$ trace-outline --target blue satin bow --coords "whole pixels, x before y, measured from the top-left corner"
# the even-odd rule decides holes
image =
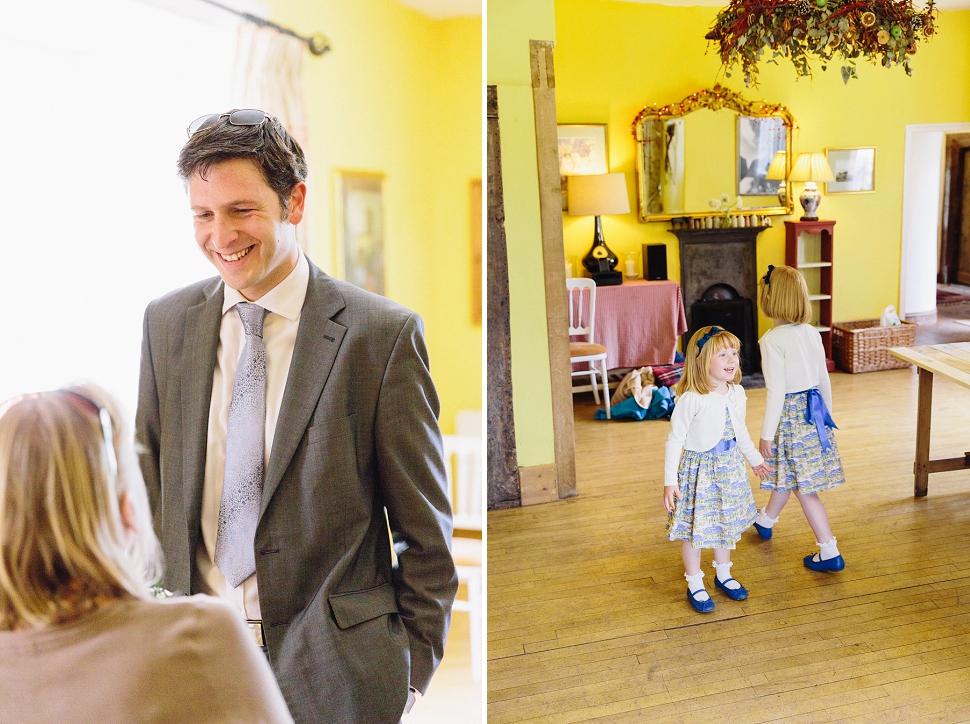
[[[834,429],[838,429],[832,418],[818,389],[815,386],[807,391],[806,422],[815,426],[818,432],[822,447],[823,452],[830,450],[832,446],[825,428],[826,425]]]
[[[770,278],[771,274],[775,267],[769,264],[767,271],[767,273],[762,277],[766,285],[770,285]]]
[[[723,331],[725,331],[714,325],[706,334],[701,337],[697,344],[698,355],[706,342],[713,336]]]

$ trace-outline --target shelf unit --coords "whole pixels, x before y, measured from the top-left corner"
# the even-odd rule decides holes
[[[817,220],[815,221],[785,221],[786,233],[786,265],[798,269],[804,276],[808,285],[813,308],[813,324],[820,332],[830,372],[834,367],[832,360],[832,298],[834,220]]]

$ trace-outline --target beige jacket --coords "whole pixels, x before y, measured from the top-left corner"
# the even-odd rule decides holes
[[[27,630],[0,632],[0,724],[49,724],[56,721],[77,724],[292,724],[292,720],[264,654],[249,640],[244,623],[226,603],[204,595],[160,601],[134,600],[113,603],[70,624]]]

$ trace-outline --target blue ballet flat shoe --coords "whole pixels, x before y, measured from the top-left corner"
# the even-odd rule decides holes
[[[694,597],[702,592],[698,590],[696,594],[692,594],[688,587],[687,594],[687,598],[696,612],[701,613],[713,612],[715,605],[713,599],[709,597],[704,602]]]
[[[804,565],[811,570],[822,572],[832,572],[844,570],[845,565],[843,557],[839,555],[833,558],[817,561],[813,560],[814,554],[804,557]]]
[[[767,540],[771,538],[773,533],[773,528],[770,528],[759,525],[756,521],[753,525],[759,535],[762,539]]]
[[[740,588],[734,589],[726,587],[726,583],[732,581],[737,582],[736,579],[730,578],[723,583],[715,577],[715,586],[724,591],[727,596],[733,600],[739,601],[747,598],[749,594],[748,590],[739,583]]]

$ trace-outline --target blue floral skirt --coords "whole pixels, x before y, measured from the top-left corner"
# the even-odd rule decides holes
[[[743,456],[739,448],[735,446],[729,450],[722,452],[684,450],[679,464],[678,483],[681,499],[676,501],[675,509],[668,516],[666,529],[669,541],[686,540],[695,548],[716,548],[733,549],[745,531],[751,526],[757,516],[757,511],[750,486]],[[728,416],[722,441],[734,440],[735,435],[730,416]]]
[[[760,486],[762,490],[797,491],[803,494],[814,494],[829,490],[845,482],[844,473],[833,429],[826,424],[825,428],[831,447],[824,452],[818,431],[814,424],[806,422],[806,415],[808,392],[786,395],[778,428],[774,440],[772,457],[767,460],[774,473],[762,481]]]

